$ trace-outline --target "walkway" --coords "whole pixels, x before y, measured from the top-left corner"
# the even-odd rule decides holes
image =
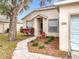
[[[16,48],[15,49],[13,53],[12,59],[61,59],[63,58],[56,57],[45,55],[34,53],[28,52],[27,43],[28,42],[36,38],[34,37],[27,39],[22,41],[18,43]],[[69,58],[65,58],[63,59],[67,59]],[[75,57],[71,58],[74,59],[74,58]]]

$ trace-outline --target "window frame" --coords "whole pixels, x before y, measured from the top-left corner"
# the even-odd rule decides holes
[[[26,26],[31,27],[33,27],[34,21],[32,20],[27,20],[26,22]],[[32,22],[32,26],[28,26],[27,24],[28,22]]]
[[[59,25],[58,27],[59,23],[58,19],[48,19],[48,32],[51,33],[58,33],[59,31],[58,32],[59,27]],[[53,26],[53,27],[57,27],[57,31],[49,31],[49,21],[52,21],[57,23],[58,24]]]

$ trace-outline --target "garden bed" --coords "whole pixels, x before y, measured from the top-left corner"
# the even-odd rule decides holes
[[[61,51],[59,51],[59,38],[57,37],[50,37],[52,38],[48,37],[47,38],[43,38],[39,40],[36,39],[30,42],[28,42],[28,51],[30,52],[42,54],[53,56],[60,57],[65,58],[63,57],[67,56],[67,52]]]

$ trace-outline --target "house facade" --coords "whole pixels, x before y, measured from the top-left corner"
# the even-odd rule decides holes
[[[58,20],[59,16],[58,18],[58,12],[56,8],[54,7],[50,7],[48,8],[44,8],[36,10],[31,13],[24,18],[24,23],[23,21],[24,27],[25,28],[27,27],[25,26],[32,27],[34,28],[34,35],[36,36],[40,34],[41,32],[45,32],[48,36],[58,36]]]
[[[66,0],[68,1],[63,1],[55,4],[59,9],[59,36],[60,40],[59,38],[60,44],[59,43],[60,46],[60,50],[67,51],[74,51],[78,52],[78,55],[79,53],[78,50],[79,52],[79,0]]]
[[[58,36],[59,38],[59,49],[63,51],[68,51],[66,52],[71,51],[79,51],[79,0],[64,0],[66,1],[62,1],[54,3],[55,6],[44,8],[39,9],[35,10],[29,14],[25,17],[24,16],[23,20],[24,18],[23,27],[26,28],[26,26],[30,26],[30,27],[34,26],[33,27],[35,31],[34,34],[35,36],[39,35],[40,32],[44,32],[48,35],[46,36]],[[30,23],[31,25],[29,25]]]
[[[0,33],[6,33],[9,28],[10,21],[7,19],[5,17],[3,18],[2,16],[0,16]],[[23,22],[20,21],[17,21],[17,32],[19,32],[21,27],[23,27]],[[5,18],[5,19],[4,19]]]

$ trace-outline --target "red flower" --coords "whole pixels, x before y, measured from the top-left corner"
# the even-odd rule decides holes
[[[37,36],[36,40],[37,38],[38,40],[41,39],[41,36]]]
[[[46,37],[47,36],[45,32],[43,32],[40,34],[42,37]]]

